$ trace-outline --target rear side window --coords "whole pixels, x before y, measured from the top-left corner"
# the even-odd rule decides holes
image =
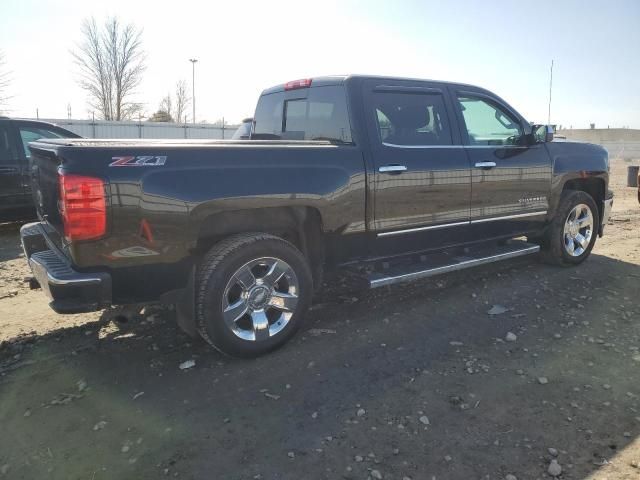
[[[64,136],[62,134],[54,132],[53,131],[40,128],[32,127],[24,127],[20,126],[19,129],[23,147],[26,158],[30,158],[31,154],[28,146],[29,142],[37,141],[42,138],[61,138]]]
[[[452,144],[451,132],[442,96],[438,94],[422,94],[386,92],[384,93],[374,93],[373,98],[379,137],[382,143],[389,146],[427,146],[448,145]]]
[[[262,95],[259,100],[255,113],[254,120],[254,130],[252,138],[267,139],[281,139],[282,132],[284,93],[274,93],[272,94]]]
[[[254,131],[252,138],[259,139],[310,140],[327,140],[342,143],[351,143],[352,139],[344,88],[339,86],[314,87],[308,90],[307,98],[295,98],[285,99],[285,92],[263,95],[259,101],[256,111]]]

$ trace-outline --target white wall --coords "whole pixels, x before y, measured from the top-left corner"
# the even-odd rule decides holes
[[[86,138],[126,138],[187,139],[191,138],[200,139],[230,139],[238,125],[225,125],[224,130],[220,127],[204,124],[183,124],[156,122],[134,122],[130,121],[126,122],[95,120],[39,119],[48,122],[53,123]]]

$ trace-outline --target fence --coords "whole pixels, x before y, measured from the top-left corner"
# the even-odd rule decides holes
[[[169,139],[230,139],[239,125],[231,125],[217,126],[205,124],[182,124],[161,122],[133,121],[74,120],[66,119],[41,119],[41,120],[56,124],[85,138],[130,138]]]
[[[640,142],[629,142],[624,141],[620,142],[604,142],[600,143],[608,152],[611,159],[620,159],[628,161],[633,160],[640,160]]]
[[[559,130],[557,133],[571,140],[587,142],[598,144],[607,149],[610,158],[628,160],[640,159],[640,130],[636,129],[613,129],[572,129]]]

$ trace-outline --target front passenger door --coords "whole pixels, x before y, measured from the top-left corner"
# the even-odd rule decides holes
[[[470,233],[474,239],[485,239],[523,234],[541,229],[546,221],[552,177],[551,157],[543,143],[531,144],[526,137],[525,123],[512,109],[497,99],[482,92],[468,91],[457,91],[454,98],[466,152],[471,164],[471,188]]]

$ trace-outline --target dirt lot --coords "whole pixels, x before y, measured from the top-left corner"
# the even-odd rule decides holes
[[[117,325],[96,315],[58,316],[49,310],[41,291],[30,291],[23,279],[30,274],[20,253],[17,225],[2,226],[0,239],[0,479],[151,479],[174,477],[185,479],[511,479],[545,479],[553,459],[561,466],[563,479],[640,479],[640,209],[633,190],[625,187],[626,164],[614,163],[613,187],[616,193],[613,218],[588,261],[578,268],[558,269],[529,258],[376,292],[346,292],[330,288],[310,314],[305,331],[279,352],[253,361],[230,360],[181,334],[167,312],[149,313],[142,322]],[[488,315],[494,305],[506,307],[504,314]],[[178,365],[193,358],[196,366],[183,370]]]

